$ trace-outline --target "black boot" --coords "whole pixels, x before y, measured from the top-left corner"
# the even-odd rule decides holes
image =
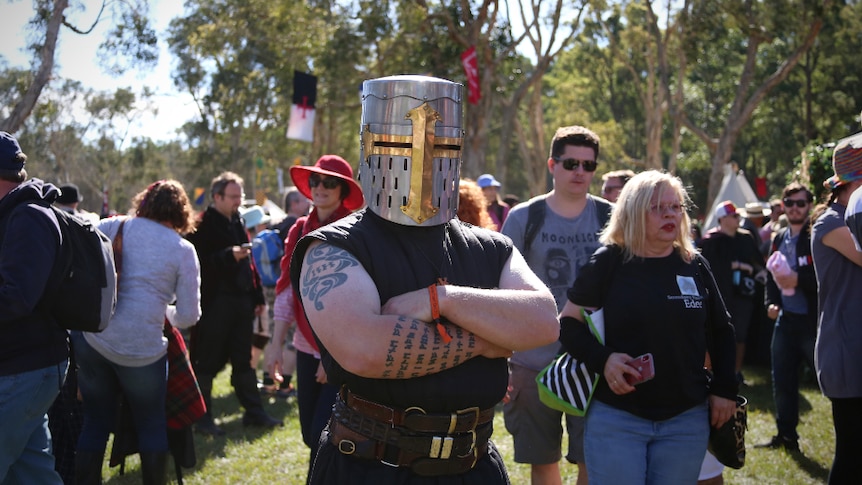
[[[78,450],[75,455],[75,477],[78,485],[100,485],[102,482],[102,466],[104,458],[104,452],[88,452]]]
[[[237,374],[233,374],[231,380],[239,401],[246,411],[243,417],[243,426],[251,426],[266,427],[270,428],[283,425],[282,421],[271,417],[264,411],[262,401],[257,386],[257,380],[255,372],[251,369]]]
[[[244,426],[271,428],[283,426],[283,422],[270,416],[261,408],[254,408],[256,409],[247,410],[244,415],[242,421]]]
[[[213,376],[202,374],[197,376],[198,383],[206,406],[206,413],[194,425],[196,432],[207,435],[214,436],[225,436],[225,431],[216,424],[213,418],[212,409],[211,405],[212,401],[211,397],[213,384]]]
[[[167,482],[167,466],[168,452],[140,452],[142,476],[144,485],[165,485]]]

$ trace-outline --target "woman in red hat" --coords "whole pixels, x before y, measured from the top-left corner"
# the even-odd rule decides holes
[[[336,155],[324,155],[312,166],[294,166],[289,170],[294,184],[301,193],[313,201],[314,206],[309,215],[298,219],[291,228],[285,241],[284,257],[281,262],[281,275],[276,285],[276,300],[274,306],[274,321],[273,340],[278,348],[283,345],[288,326],[295,321],[297,326],[293,341],[297,355],[296,377],[297,381],[297,399],[303,440],[310,449],[309,470],[312,464],[320,435],[329,417],[338,390],[336,386],[327,383],[327,379],[320,360],[320,353],[295,291],[287,291],[290,287],[290,261],[294,248],[301,237],[318,228],[341,219],[364,205],[364,198],[360,186],[353,178],[353,170],[345,160]],[[281,352],[267,352],[265,358],[265,367],[277,380],[281,380]]]

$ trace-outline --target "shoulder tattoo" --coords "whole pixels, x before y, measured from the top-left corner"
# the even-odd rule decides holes
[[[321,298],[331,290],[344,284],[348,278],[344,271],[347,267],[359,266],[358,260],[346,250],[327,244],[321,244],[312,248],[306,253],[304,263],[307,268],[300,285],[300,293],[306,299],[313,302],[316,310],[322,310],[324,306]]]

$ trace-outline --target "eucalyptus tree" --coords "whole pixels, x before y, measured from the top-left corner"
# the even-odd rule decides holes
[[[764,100],[750,129],[744,130],[741,140],[750,146],[750,157],[757,161],[757,173],[766,177],[771,194],[775,195],[787,183],[800,175],[794,165],[801,163],[801,152],[806,151],[816,152],[816,146],[830,143],[860,130],[859,113],[862,108],[862,53],[859,49],[859,38],[862,33],[862,3],[848,2],[838,14],[827,17],[817,41],[803,57],[794,72]],[[812,173],[812,192],[820,194],[820,173]]]
[[[458,48],[451,57],[458,59],[460,53],[472,47],[476,50],[481,97],[475,105],[468,104],[466,114],[466,132],[463,153],[465,175],[474,177],[493,168],[503,183],[507,183],[507,170],[520,160],[530,193],[544,191],[544,164],[547,142],[541,117],[542,110],[541,81],[556,56],[570,44],[576,33],[585,2],[565,2],[561,0],[518,0],[513,2],[494,0],[465,1],[443,0],[433,3],[426,0],[415,0],[427,13],[428,25],[437,31],[444,32]],[[456,80],[464,79],[464,75],[457,75]],[[492,157],[488,154],[496,146]]]
[[[508,75],[509,82],[501,93],[500,106],[502,123],[501,130],[501,142],[498,149],[497,160],[506,160],[514,147],[504,141],[511,140],[516,142],[529,186],[530,194],[544,193],[547,188],[547,159],[550,137],[544,122],[545,107],[543,79],[559,55],[570,47],[581,28],[581,18],[587,8],[588,2],[564,2],[560,0],[545,1],[541,0],[519,0],[517,21],[524,33],[522,37],[513,40],[513,45],[527,45],[522,48],[536,61]],[[502,169],[497,169],[505,183],[506,177],[505,164]],[[513,131],[517,136],[512,138],[507,135]],[[511,63],[502,63],[502,68]]]
[[[157,39],[149,23],[148,0],[127,0],[120,2],[102,1],[95,19],[88,25],[80,25],[77,19],[84,18],[82,13],[87,11],[88,3],[84,1],[56,0],[34,0],[34,15],[29,24],[28,43],[33,56],[30,73],[13,98],[3,107],[0,131],[17,132],[36,106],[40,96],[53,77],[55,68],[55,54],[61,31],[65,28],[75,34],[86,35],[92,32],[96,25],[102,21],[111,22],[112,27],[99,49],[104,68],[110,72],[121,73],[132,65],[144,68],[155,65],[157,58]]]
[[[647,1],[615,2],[594,1],[594,23],[601,28],[594,42],[606,43],[608,53],[623,72],[617,71],[615,78],[625,82],[634,92],[640,108],[637,121],[645,143],[645,152],[637,147],[629,147],[631,156],[640,159],[637,164],[646,169],[657,169],[668,168],[672,173],[674,168],[672,161],[665,167],[662,150],[663,128],[668,107],[669,91],[662,88],[661,64],[675,31],[674,25],[669,25],[663,31],[658,29],[658,23],[653,8],[653,2]],[[665,8],[670,11],[670,0]]]
[[[824,17],[832,14],[832,1],[812,2],[804,0],[785,0],[766,2],[751,0],[735,0],[720,2],[705,0],[689,0],[677,14],[681,16],[681,44],[675,60],[690,70],[677,74],[686,78],[684,106],[672,102],[669,109],[673,117],[709,148],[712,158],[707,204],[711,205],[720,187],[725,165],[732,160],[736,144],[743,130],[767,95],[786,78],[815,41],[823,25]],[[663,89],[670,90],[670,54],[667,64],[663,65]],[[781,55],[766,55],[769,50]]]
[[[342,4],[320,2],[244,0],[206,0],[187,6],[186,15],[171,22],[169,44],[178,61],[172,77],[176,86],[192,95],[201,116],[199,123],[185,127],[193,137],[198,169],[208,174],[225,169],[237,170],[251,180],[256,189],[273,189],[276,170],[297,159],[304,163],[310,163],[324,152],[342,153],[350,147],[358,147],[358,88],[362,78],[361,67],[367,65],[368,50],[356,33],[356,21],[347,15]],[[293,92],[294,70],[312,73],[318,77],[314,143],[310,144],[285,138]]]

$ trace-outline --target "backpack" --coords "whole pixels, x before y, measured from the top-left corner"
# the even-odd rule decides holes
[[[274,287],[281,273],[280,263],[284,252],[283,243],[277,231],[268,229],[260,232],[255,236],[253,243],[252,251],[261,281],[262,285],[268,287]]]
[[[56,216],[61,236],[61,247],[52,272],[52,284],[46,293],[51,314],[63,329],[91,332],[100,332],[107,327],[116,307],[117,297],[116,289],[117,285],[116,271],[111,240],[90,222],[64,211],[51,206]]]

